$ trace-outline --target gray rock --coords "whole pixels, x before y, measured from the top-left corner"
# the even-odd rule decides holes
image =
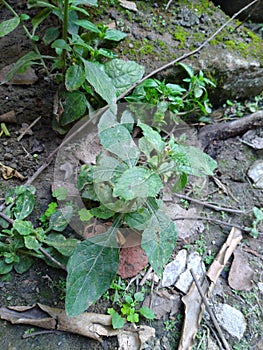
[[[221,327],[229,334],[233,337],[235,337],[239,340],[242,338],[246,329],[247,325],[244,315],[238,310],[234,308],[227,304],[223,304],[219,303],[214,306],[215,315]]]
[[[248,171],[248,176],[253,180],[254,184],[257,188],[263,189],[263,162],[262,160],[258,160],[254,162]]]
[[[186,266],[187,251],[184,249],[179,251],[174,260],[166,266],[163,274],[163,278],[161,283],[162,287],[167,287],[173,285],[177,280],[182,272],[185,270]]]

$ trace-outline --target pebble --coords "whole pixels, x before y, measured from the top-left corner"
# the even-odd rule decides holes
[[[257,188],[263,189],[263,162],[262,160],[258,160],[254,162],[248,171],[248,177],[252,179],[254,183]]]
[[[226,332],[232,336],[238,338],[236,339],[241,340],[245,332],[247,325],[245,318],[241,311],[238,310],[227,304],[217,303],[214,307],[215,314],[218,321],[221,326]]]

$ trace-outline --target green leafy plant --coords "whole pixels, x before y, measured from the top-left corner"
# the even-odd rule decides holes
[[[114,329],[121,328],[124,326],[125,322],[138,323],[140,320],[140,316],[150,320],[153,320],[155,316],[153,311],[149,308],[144,306],[142,307],[139,306],[144,299],[144,293],[140,292],[136,292],[132,297],[130,294],[123,296],[124,302],[119,301],[120,311],[119,313],[112,308],[108,308],[108,312],[112,317],[112,325]]]
[[[160,195],[165,183],[169,180],[174,180],[174,189],[183,188],[187,180],[187,175],[202,176],[211,175],[216,166],[216,162],[207,155],[193,147],[180,144],[172,137],[168,140],[162,139],[161,135],[151,127],[139,120],[135,121],[132,113],[126,110],[122,114],[119,122],[114,114],[109,110],[101,116],[98,127],[98,136],[105,151],[100,154],[95,165],[83,165],[80,172],[78,182],[79,190],[87,207],[86,212],[90,219],[110,220],[111,224],[106,232],[95,236],[79,244],[76,248],[67,265],[68,274],[67,281],[66,306],[67,313],[72,316],[79,314],[100,297],[109,287],[116,274],[119,264],[118,239],[120,231],[123,227],[137,231],[141,236],[141,245],[156,273],[160,275],[173,250],[176,243],[177,231],[174,223],[167,214]],[[141,136],[135,144],[131,134],[134,128],[140,128]]]
[[[29,52],[18,60],[13,67],[7,74],[3,83],[13,78],[17,72],[22,73],[31,65],[42,64],[48,73],[45,59],[52,61],[51,72],[55,73],[57,82],[63,83],[57,103],[57,111],[53,126],[59,133],[65,133],[71,127],[73,122],[81,118],[86,113],[87,107],[90,111],[107,103],[113,108],[116,103],[117,96],[140,79],[144,73],[144,68],[134,62],[117,59],[115,54],[109,47],[125,38],[126,34],[116,29],[111,29],[103,24],[96,25],[86,19],[89,15],[86,6],[97,6],[97,0],[70,0],[60,1],[28,0],[28,8],[42,8],[33,18],[26,14],[19,16],[7,1],[3,0],[3,4],[14,14],[14,18],[0,23],[0,37],[10,34],[20,23],[33,44],[34,51]],[[41,55],[37,43],[40,39],[36,34],[40,24],[50,15],[58,17],[59,25],[55,27],[49,27],[43,37],[43,42],[54,49],[56,55],[52,56]],[[27,28],[26,21],[31,21],[32,29],[31,33]]]
[[[202,71],[200,71],[195,75],[193,68],[187,65],[180,63],[179,66],[183,67],[189,76],[183,80],[182,85],[167,83],[164,81],[160,81],[156,79],[147,79],[135,88],[131,96],[127,96],[126,100],[130,102],[142,102],[152,104],[157,106],[157,110],[154,117],[154,121],[158,124],[164,123],[165,112],[168,110],[172,112],[177,116],[186,116],[193,112],[198,112],[204,115],[206,115],[211,112],[210,104],[206,87],[209,85],[215,87],[215,85],[212,81],[205,77]]]
[[[2,211],[6,218],[0,217],[0,227],[2,227],[0,234],[0,274],[7,274],[14,268],[16,272],[23,273],[31,267],[34,261],[33,258],[43,259],[47,263],[58,268],[56,262],[65,265],[69,257],[79,242],[76,238],[66,238],[62,233],[67,226],[73,211],[71,206],[66,206],[61,209],[57,209],[55,204],[51,204],[41,219],[45,222],[43,227],[34,228],[32,221],[26,220],[34,209],[35,201],[34,197],[35,187],[20,186],[8,191],[5,198],[6,208]],[[9,228],[11,222],[13,227]]]
[[[257,228],[259,223],[263,221],[263,208],[259,208],[255,207],[253,209],[254,218],[255,217],[252,223],[252,227],[250,231],[250,234],[255,238],[257,238],[259,233]]]

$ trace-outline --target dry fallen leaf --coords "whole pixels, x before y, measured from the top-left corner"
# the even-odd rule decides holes
[[[78,334],[87,337],[100,341],[102,341],[102,336],[117,336],[119,342],[123,345],[118,348],[124,350],[129,350],[131,349],[138,350],[142,349],[144,345],[150,338],[155,336],[155,332],[154,328],[145,326],[131,329],[124,330],[122,329],[114,330],[111,325],[111,316],[109,315],[85,312],[75,317],[68,317],[63,309],[54,308],[41,304],[37,304],[32,306],[16,306],[0,307],[0,318],[8,321],[14,324],[24,324],[31,325],[47,329],[51,329]],[[124,344],[128,344],[130,343],[134,345],[132,348]]]
[[[253,286],[253,282],[254,272],[250,267],[248,263],[248,261],[243,252],[238,247],[234,253],[234,260],[233,260],[229,274],[228,281],[230,287],[236,290],[247,291],[251,290]]]
[[[183,297],[182,300],[185,305],[185,317],[184,322],[183,329],[178,350],[191,350],[194,343],[194,339],[200,325],[205,308],[201,297],[195,284],[193,283],[188,294]],[[226,241],[221,248],[215,259],[206,274],[210,281],[205,280],[202,284],[202,278],[203,277],[199,278],[199,282],[207,298],[210,297],[217,281],[225,265],[241,240],[242,236],[241,231],[233,227]]]
[[[14,177],[18,178],[20,180],[24,180],[24,176],[18,172],[18,171],[12,168],[1,163],[0,164],[0,170],[2,174],[2,177],[6,180],[10,179]]]

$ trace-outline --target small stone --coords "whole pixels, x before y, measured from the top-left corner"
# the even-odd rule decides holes
[[[262,160],[258,160],[254,162],[248,171],[248,176],[252,179],[254,183],[257,188],[263,189],[263,162]]]
[[[174,260],[166,266],[163,274],[163,278],[161,283],[162,287],[168,287],[174,284],[177,280],[182,272],[185,270],[186,266],[187,251],[184,249],[179,251]]]
[[[237,338],[238,340],[242,339],[243,336],[246,329],[247,324],[244,315],[238,310],[234,308],[227,304],[226,304],[219,303],[214,306],[216,318],[223,329],[232,336]]]

